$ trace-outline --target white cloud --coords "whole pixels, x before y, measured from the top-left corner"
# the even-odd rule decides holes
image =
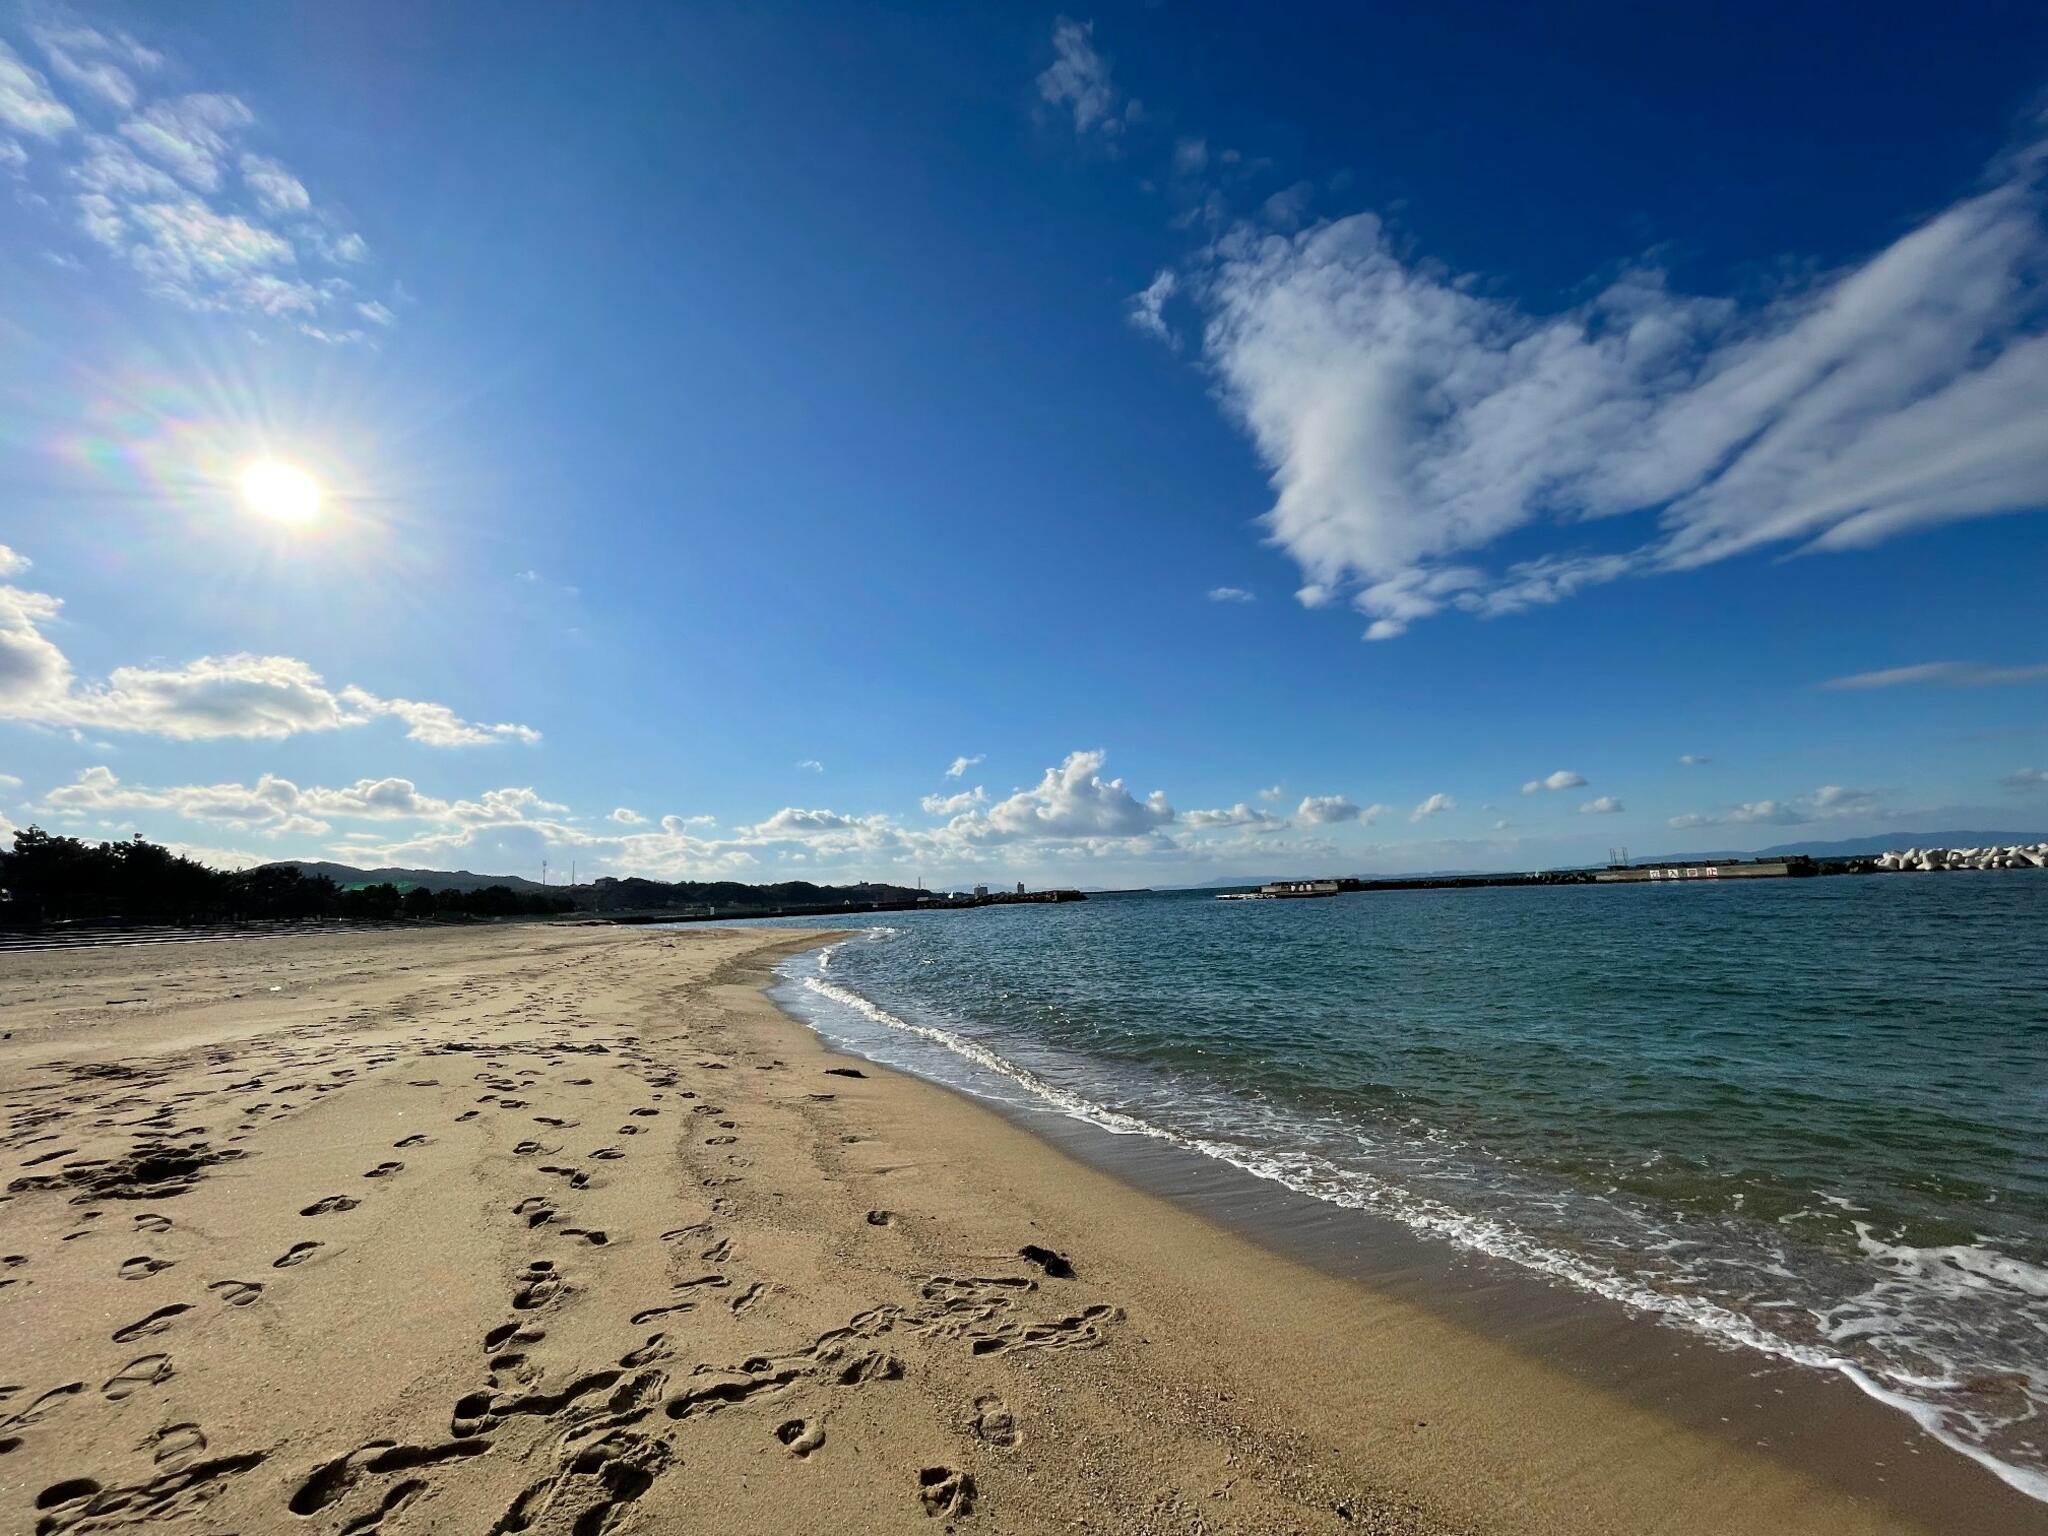
[[[1163,318],[1164,307],[1178,288],[1178,276],[1171,268],[1162,268],[1145,288],[1130,298],[1127,309],[1128,318],[1133,327],[1172,345],[1177,345],[1177,340]]]
[[[609,819],[616,823],[630,826],[645,825],[646,818],[630,808],[620,807],[614,809],[610,814]]]
[[[1685,766],[1698,766],[1705,765],[1711,762],[1712,758],[1708,755],[1687,753],[1679,755],[1678,762]]]
[[[230,138],[254,123],[254,113],[237,97],[222,93],[196,93],[153,104],[120,125],[120,132],[150,156],[194,188],[209,193],[220,189],[222,178],[221,161],[228,154]]]
[[[2018,790],[2034,789],[2048,786],[2048,770],[2031,767],[2019,769],[2003,777],[2001,781],[2006,787]]]
[[[311,198],[304,185],[277,160],[251,152],[244,152],[238,161],[242,180],[264,212],[271,214],[303,214],[311,208]]]
[[[1524,782],[1521,791],[1524,795],[1533,795],[1541,791],[1561,791],[1585,786],[1588,781],[1581,775],[1572,771],[1559,769],[1541,779]]]
[[[360,726],[382,716],[403,720],[409,738],[437,748],[474,745],[503,740],[537,741],[540,733],[522,724],[472,724],[442,705],[381,697],[353,685],[333,690],[309,664],[292,658],[243,654],[199,658],[179,666],[125,666],[115,668],[103,683],[79,683],[63,653],[42,629],[57,618],[61,603],[53,596],[0,584],[0,718],[50,725],[147,734],[182,740],[233,738],[279,739],[296,734]],[[28,562],[1,545],[0,574],[20,574]]]
[[[1668,825],[1676,830],[1708,826],[1753,824],[1796,825],[1807,819],[1800,809],[1789,803],[1769,799],[1738,804],[1718,813],[1690,813],[1669,818]]]
[[[980,786],[948,796],[935,794],[925,794],[920,801],[921,807],[928,815],[948,817],[954,817],[967,813],[984,804],[986,799],[985,793]]]
[[[1877,797],[1874,791],[1834,785],[1825,785],[1816,790],[1811,798],[1814,805],[1821,810],[1838,810],[1864,806],[1873,803]]]
[[[367,246],[318,207],[302,182],[281,160],[244,144],[256,128],[256,116],[238,96],[223,92],[198,92],[147,101],[141,80],[165,62],[125,33],[74,25],[30,27],[71,101],[62,100],[43,76],[0,43],[0,125],[45,143],[63,177],[74,185],[67,216],[77,231],[141,277],[150,291],[187,309],[267,319],[324,342],[365,341],[359,318],[381,328],[396,322],[389,307],[357,298],[349,279],[332,270],[367,260]],[[80,132],[81,122],[119,117],[109,132]],[[60,266],[79,266],[68,253],[56,252]],[[26,164],[25,150],[0,160]]]
[[[1299,226],[1307,214],[1313,198],[1313,189],[1310,183],[1303,180],[1269,196],[1261,206],[1261,214],[1266,222],[1280,229],[1290,230]]]
[[[1209,830],[1231,828],[1277,829],[1286,825],[1283,819],[1264,810],[1252,807],[1243,801],[1227,808],[1188,811],[1180,819],[1185,825],[1195,830]]]
[[[1970,688],[2018,684],[2048,679],[2048,663],[2000,667],[1972,661],[1936,661],[1836,678],[1819,685],[1828,690],[1866,690],[1915,685],[1927,685]]]
[[[1075,132],[1084,138],[1093,131],[1112,138],[1119,134],[1123,125],[1107,61],[1097,51],[1092,42],[1093,22],[1082,23],[1063,16],[1056,19],[1053,34],[1054,62],[1036,79],[1040,95],[1047,104],[1071,110]]]
[[[57,787],[43,797],[41,804],[50,809],[100,814],[117,811],[151,810],[195,821],[223,823],[269,835],[323,835],[329,831],[328,819],[383,820],[477,820],[484,808],[477,802],[451,802],[421,794],[412,782],[403,778],[363,779],[343,788],[304,788],[282,777],[265,773],[253,786],[233,783],[160,787],[125,784],[106,766],[85,769],[72,783]],[[483,800],[515,807],[527,791],[490,791]]]
[[[1355,821],[1370,825],[1391,811],[1390,807],[1377,803],[1361,808],[1343,795],[1303,797],[1296,809],[1296,819],[1306,824],[1325,825]]]
[[[1247,589],[1231,586],[1219,586],[1209,590],[1206,597],[1213,602],[1247,604],[1256,601],[1256,595]]]
[[[105,106],[124,113],[134,107],[139,93],[131,72],[151,72],[161,64],[160,56],[142,47],[124,32],[105,33],[89,27],[36,25],[29,29],[58,77]]]
[[[799,762],[796,766],[799,771],[822,773],[825,767],[821,760],[807,759]]]
[[[345,704],[366,716],[383,715],[403,720],[408,738],[430,746],[445,748],[491,744],[499,741],[514,740],[533,745],[541,739],[541,732],[527,726],[513,723],[483,724],[463,720],[445,705],[400,699],[381,699],[353,685],[340,691]]]
[[[50,89],[46,79],[4,43],[0,41],[0,122],[16,131],[44,141],[55,140],[75,130],[78,123],[74,114]]]
[[[1580,814],[1610,814],[1622,812],[1625,808],[1619,799],[1610,795],[1603,795],[1579,805]]]
[[[1947,521],[2032,510],[2048,503],[2048,336],[2038,333],[2039,290],[2029,277],[2048,256],[2033,154],[2003,183],[1954,205],[1863,263],[1759,304],[1673,294],[1656,271],[1630,271],[1572,310],[1535,316],[1489,294],[1489,285],[1412,260],[1376,217],[1364,213],[1284,237],[1241,226],[1223,238],[1193,286],[1208,315],[1204,348],[1227,401],[1271,470],[1275,495],[1265,528],[1303,569],[1306,595],[1347,595],[1380,640],[1448,607],[1488,616],[1560,601],[1592,583],[1686,569],[1777,544],[1818,551],[1857,548]],[[1508,534],[1572,541],[1494,570],[1482,556]],[[1603,537],[1621,548],[1585,549],[1568,529],[1629,514],[1656,518],[1654,533],[1629,521]]]
[[[956,756],[943,775],[949,778],[961,778],[969,769],[982,763],[985,759],[983,754],[963,755]]]
[[[1284,783],[1276,783],[1257,790],[1259,798],[1270,803],[1279,801],[1284,795],[1285,789]]]
[[[743,829],[753,836],[763,838],[806,833],[846,831],[858,827],[859,821],[829,810],[788,807],[778,811],[766,820],[750,828]]]
[[[1175,173],[1184,176],[1198,175],[1206,169],[1209,159],[1208,146],[1204,139],[1192,137],[1182,137],[1176,141],[1173,154],[1173,165]]]
[[[1016,792],[987,811],[987,827],[998,836],[1064,839],[1094,837],[1125,838],[1142,836],[1173,821],[1175,813],[1162,792],[1154,791],[1141,802],[1130,793],[1121,778],[1106,780],[1099,775],[1108,755],[1100,750],[1071,752],[1058,768],[1048,768],[1036,788]]]
[[[1455,800],[1447,794],[1439,792],[1432,794],[1414,807],[1409,816],[1410,823],[1419,823],[1435,815],[1452,811],[1457,808]]]

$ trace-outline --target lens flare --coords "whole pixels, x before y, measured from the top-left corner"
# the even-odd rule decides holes
[[[262,516],[290,525],[307,525],[318,516],[321,504],[321,489],[315,478],[299,467],[275,459],[265,458],[251,463],[241,474],[240,485],[243,500],[250,510]]]

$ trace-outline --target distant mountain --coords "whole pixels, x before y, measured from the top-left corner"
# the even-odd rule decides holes
[[[1678,861],[1684,859],[1777,857],[1805,853],[1821,859],[1870,855],[1909,848],[1953,848],[2034,844],[2048,839],[2048,833],[1965,830],[1944,831],[1896,831],[1849,839],[1795,841],[1744,852],[1724,848],[1685,854],[1661,854],[1634,862]]]
[[[326,876],[340,886],[390,883],[401,887],[416,886],[432,891],[451,890],[466,891],[501,885],[522,893],[553,889],[524,877],[509,875],[481,875],[466,871],[446,871],[393,867],[365,869],[334,862],[302,860],[275,861],[276,866],[294,868],[308,877]]]

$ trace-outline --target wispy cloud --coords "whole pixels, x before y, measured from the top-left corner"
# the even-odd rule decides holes
[[[54,141],[75,130],[78,122],[71,109],[52,91],[46,78],[0,40],[0,123],[17,132],[45,141]]]
[[[1218,586],[1209,590],[1207,594],[1208,600],[1221,603],[1246,604],[1256,601],[1256,594],[1246,589],[1233,586]]]
[[[814,759],[805,759],[796,764],[797,770],[815,773],[824,773],[825,766],[822,761]]]
[[[1178,289],[1179,278],[1171,268],[1162,268],[1147,286],[1128,300],[1127,314],[1131,324],[1138,330],[1176,347],[1179,341],[1164,320],[1164,307]]]
[[[1228,228],[1184,272],[1180,285],[1206,313],[1205,360],[1273,478],[1266,532],[1299,564],[1311,607],[1347,599],[1382,641],[1445,609],[1492,616],[1562,601],[1590,585],[1696,567],[1770,547],[1811,552],[1860,548],[1945,522],[2036,510],[2048,503],[2048,334],[2039,270],[2048,257],[2039,179],[2048,156],[2032,147],[2007,159],[1994,185],[1953,205],[1863,262],[1755,301],[1677,294],[1656,269],[1635,268],[1565,312],[1531,313],[1494,295],[1484,276],[1452,274],[1419,257],[1373,213],[1320,222],[1295,235],[1249,220]],[[1484,557],[1508,536],[1552,546],[1499,567]]]
[[[1626,810],[1622,800],[1610,795],[1603,795],[1583,803],[1579,807],[1580,814],[1615,814]]]
[[[205,91],[148,98],[164,58],[123,32],[87,26],[37,24],[26,29],[51,74],[46,75],[5,42],[0,42],[0,125],[30,141],[2,140],[4,161],[36,187],[38,202],[68,211],[68,225],[112,260],[132,269],[152,292],[187,309],[278,323],[325,342],[362,342],[395,322],[394,311],[358,288],[369,252],[363,239],[330,208],[317,203],[303,182],[281,160],[248,142],[260,130],[255,111],[234,93]],[[78,258],[57,251],[67,267]]]
[[[1457,809],[1457,804],[1454,798],[1445,793],[1439,792],[1432,794],[1414,807],[1409,816],[1410,823],[1420,823],[1436,815],[1450,812]]]
[[[1534,795],[1542,791],[1556,792],[1585,786],[1588,782],[1583,776],[1573,771],[1560,769],[1542,778],[1525,782],[1520,789],[1523,795]]]
[[[2048,663],[2000,667],[1972,661],[1936,661],[1836,678],[1819,685],[1827,690],[1866,690],[1919,685],[1966,688],[2020,684],[2048,679]]]
[[[1679,756],[1678,761],[1681,766],[1701,766],[1711,763],[1712,759],[1710,755],[1687,753]]]
[[[985,759],[984,754],[962,755],[956,757],[946,770],[944,776],[950,778],[960,778],[971,768],[982,763]]]
[[[2048,787],[2048,770],[2032,767],[2017,769],[2001,779],[2001,783],[2008,788],[2018,790],[2030,790]]]
[[[1880,795],[1875,790],[1838,785],[1824,785],[1810,793],[1785,799],[1764,799],[1736,804],[1713,812],[1687,813],[1669,818],[1668,826],[1680,830],[1710,826],[1755,824],[1776,825],[1796,825],[1819,819],[1876,813]]]
[[[1053,32],[1054,61],[1036,80],[1042,101],[1070,112],[1075,133],[1085,138],[1093,134],[1112,141],[1121,133],[1129,106],[1119,109],[1119,96],[1111,81],[1110,63],[1093,46],[1094,22],[1078,22],[1062,15],[1056,20]]]

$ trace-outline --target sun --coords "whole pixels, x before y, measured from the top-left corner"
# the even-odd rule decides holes
[[[292,464],[268,457],[250,463],[240,477],[240,489],[244,502],[253,512],[284,524],[305,525],[315,520],[320,512],[322,496],[320,484],[311,474]]]

